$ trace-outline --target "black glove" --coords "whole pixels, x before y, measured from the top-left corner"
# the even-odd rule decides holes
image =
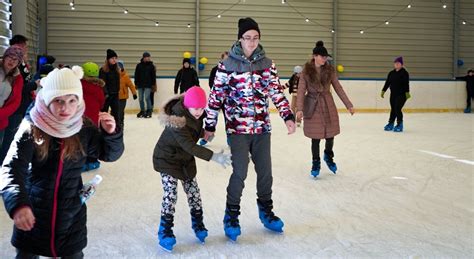
[[[134,94],[133,97],[134,101],[135,100],[138,98],[136,94]]]

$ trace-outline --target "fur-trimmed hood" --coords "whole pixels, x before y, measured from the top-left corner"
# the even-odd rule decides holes
[[[97,85],[101,86],[99,87],[103,87],[105,86],[105,82],[102,79],[93,77],[83,77],[83,80],[90,83]]]
[[[169,101],[168,100],[160,110],[159,119],[162,124],[167,127],[181,128],[185,127],[186,123],[186,113],[189,113],[183,104],[184,94],[180,95],[173,96]]]

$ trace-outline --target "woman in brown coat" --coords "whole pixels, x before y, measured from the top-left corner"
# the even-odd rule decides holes
[[[355,113],[353,106],[339,82],[333,66],[327,62],[329,55],[322,41],[318,41],[313,51],[313,56],[311,60],[306,63],[299,81],[297,97],[297,118],[304,117],[304,125],[303,129],[306,136],[312,139],[312,157],[313,161],[311,175],[314,177],[318,176],[320,171],[320,157],[319,144],[321,139],[326,139],[324,154],[324,159],[330,170],[336,174],[337,167],[333,159],[334,157],[333,147],[334,143],[334,137],[340,133],[338,112],[333,98],[330,89],[331,84],[339,97],[352,115]]]

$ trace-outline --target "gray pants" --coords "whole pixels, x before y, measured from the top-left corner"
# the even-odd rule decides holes
[[[243,190],[245,186],[244,182],[247,176],[249,160],[250,162],[249,153],[254,164],[257,177],[257,181],[256,185],[257,189],[257,197],[263,201],[271,200],[272,190],[272,183],[273,181],[271,163],[271,134],[244,135],[229,135],[228,137],[230,144],[232,159],[233,172],[230,178],[227,190],[227,204],[239,206]]]

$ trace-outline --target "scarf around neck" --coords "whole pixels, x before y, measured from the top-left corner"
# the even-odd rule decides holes
[[[42,92],[41,90],[38,94],[34,105],[30,112],[30,116],[35,126],[39,128],[47,134],[57,138],[66,138],[71,136],[77,133],[81,130],[83,123],[83,115],[85,110],[85,106],[84,101],[80,102],[76,112],[72,118],[67,121],[60,121],[55,118],[44,101]]]

